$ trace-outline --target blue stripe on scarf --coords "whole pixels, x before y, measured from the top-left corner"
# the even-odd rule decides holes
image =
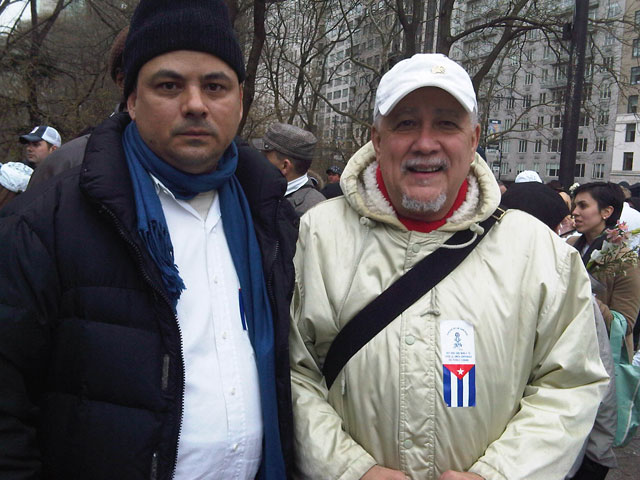
[[[209,174],[195,175],[182,172],[164,162],[149,149],[140,136],[134,121],[124,131],[123,144],[133,185],[140,234],[152,257],[160,269],[167,292],[173,300],[175,310],[181,291],[185,288],[174,262],[173,248],[161,204],[150,177],[147,172],[151,173],[178,198],[189,199],[202,192],[218,189],[223,226],[227,242],[241,286],[249,337],[255,353],[260,387],[264,436],[262,460],[258,478],[269,480],[286,478],[280,440],[276,392],[274,338],[272,314],[266,290],[261,255],[246,197],[234,173],[237,165],[238,155],[236,146],[233,142],[222,156],[215,171]]]

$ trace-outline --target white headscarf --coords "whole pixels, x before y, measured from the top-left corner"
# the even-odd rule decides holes
[[[0,185],[11,191],[18,193],[25,191],[33,171],[31,167],[19,162],[8,162],[0,166]]]

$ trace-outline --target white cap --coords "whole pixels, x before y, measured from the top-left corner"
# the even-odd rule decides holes
[[[379,84],[376,94],[375,111],[385,116],[393,109],[400,100],[413,91],[423,87],[435,87],[443,89],[457,99],[467,112],[477,112],[477,102],[474,88],[470,78],[466,71],[458,64],[443,54],[417,54],[398,63],[383,76]]]
[[[540,177],[537,172],[530,170],[525,170],[518,174],[515,179],[515,183],[519,183],[534,182],[543,183]]]
[[[61,147],[61,136],[55,128],[46,125],[44,126],[38,126],[33,129],[29,134],[23,135],[19,138],[21,143],[26,143],[36,141],[44,140],[50,144],[57,147]]]
[[[8,162],[0,166],[0,185],[13,192],[19,193],[25,191],[33,171],[31,167],[19,162]]]

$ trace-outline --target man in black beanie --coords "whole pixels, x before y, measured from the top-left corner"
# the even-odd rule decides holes
[[[0,218],[0,401],[0,470],[6,478],[95,479],[283,479],[291,459],[291,407],[288,350],[288,307],[293,285],[292,261],[298,218],[283,197],[287,182],[266,159],[232,142],[242,116],[243,59],[223,0],[142,0],[132,18],[123,56],[128,113],[116,114],[97,127],[89,138],[82,164],[23,194],[2,211]]]

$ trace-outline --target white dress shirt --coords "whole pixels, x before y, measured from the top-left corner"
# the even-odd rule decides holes
[[[178,320],[181,332],[185,371],[184,407],[175,478],[181,480],[212,479],[254,479],[261,461],[263,430],[257,371],[254,352],[240,316],[239,281],[225,237],[217,192],[204,193],[189,202],[176,199],[159,181],[152,176],[161,202],[173,245],[176,264],[186,287],[177,305]]]

